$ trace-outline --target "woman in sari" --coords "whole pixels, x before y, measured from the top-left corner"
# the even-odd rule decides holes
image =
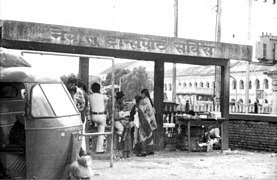
[[[139,127],[137,132],[138,138],[137,138],[139,142],[140,146],[139,156],[153,155],[154,153],[154,149],[153,132],[156,128],[157,130],[157,125],[155,116],[155,112],[152,101],[150,97],[149,91],[147,89],[143,89],[141,92],[142,98],[139,103],[137,110],[139,122]]]

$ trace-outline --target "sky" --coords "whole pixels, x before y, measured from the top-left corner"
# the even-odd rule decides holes
[[[116,31],[165,36],[174,36],[174,0],[74,0],[0,0],[0,19],[43,23],[73,26]],[[271,0],[265,3],[261,0],[253,0],[252,4],[251,25],[250,27],[251,37],[249,41],[248,36],[249,28],[248,14],[249,0],[222,0],[222,6],[221,25],[222,29],[221,42],[255,45],[255,41],[259,40],[259,36],[264,32],[270,33],[277,36],[277,4],[273,5]],[[178,37],[182,38],[213,41],[215,40],[216,5],[217,0],[179,0],[178,29]],[[41,68],[42,71],[50,69],[55,72],[61,74],[78,73],[78,58],[66,57],[59,57],[44,55],[38,55],[24,54],[27,60],[36,68]],[[110,66],[111,62],[107,60],[100,60],[92,59],[90,65],[90,74],[94,76]],[[124,62],[127,60],[116,60],[116,62]]]

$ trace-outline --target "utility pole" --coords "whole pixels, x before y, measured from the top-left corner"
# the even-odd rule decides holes
[[[174,0],[174,37],[178,37],[178,0]],[[172,76],[172,87],[173,85],[172,92],[172,101],[175,102],[176,102],[176,73],[177,75],[176,70],[176,63],[173,63]]]
[[[248,113],[249,111],[249,90],[250,74],[250,63],[248,60],[246,63],[246,73],[245,94],[245,104],[246,106],[245,113]],[[247,0],[249,1],[248,4],[249,7],[248,12],[248,35],[247,40],[248,38],[248,43],[251,44],[251,24],[252,8],[252,0]]]
[[[216,103],[220,97],[221,83],[221,67],[219,66],[215,66],[215,79],[214,96],[214,109],[215,111],[215,107]],[[215,42],[217,42],[217,43],[221,41],[221,14],[222,10],[221,5],[221,0],[217,0],[217,4],[216,19],[215,37]]]
[[[216,13],[217,11],[216,18],[216,33],[215,31],[216,35],[216,42],[220,42],[221,40],[221,12],[222,14],[221,0],[217,0],[217,9]]]

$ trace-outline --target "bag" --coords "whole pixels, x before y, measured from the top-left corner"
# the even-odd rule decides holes
[[[140,123],[139,125],[139,119],[138,112],[136,112],[134,116],[134,124],[136,128],[139,128]]]

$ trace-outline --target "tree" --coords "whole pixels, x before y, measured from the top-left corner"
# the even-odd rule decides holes
[[[119,84],[120,78],[129,73],[130,73],[130,70],[120,69],[115,69],[115,73],[114,71],[115,76],[115,80],[114,84],[120,85]],[[112,72],[108,73],[106,79],[103,83],[103,86],[107,86],[112,84],[112,73],[110,73]]]
[[[122,91],[123,91],[125,95],[127,100],[132,100],[136,95],[140,95],[141,90],[145,88],[149,90],[150,93],[153,89],[154,85],[152,80],[148,78],[148,75],[145,67],[139,66],[141,67],[134,68],[132,72],[131,72],[127,75],[124,76],[124,78],[122,78],[122,84],[121,82],[122,87]]]

